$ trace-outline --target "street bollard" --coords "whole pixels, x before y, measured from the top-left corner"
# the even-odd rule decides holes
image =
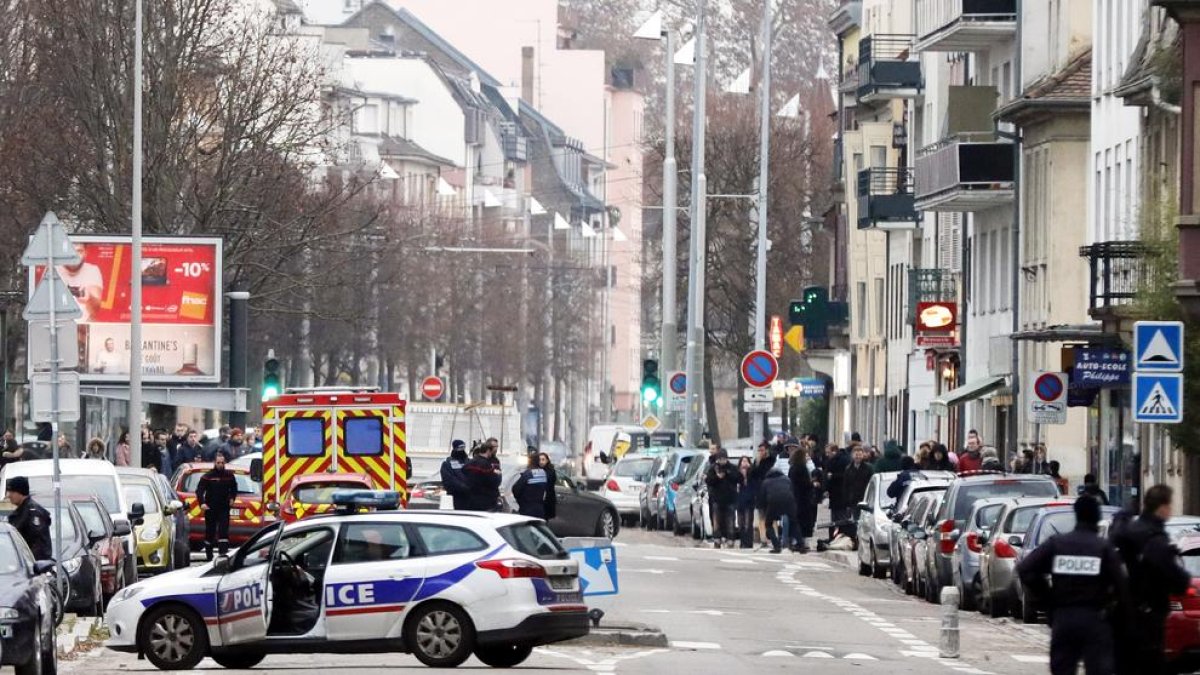
[[[958,658],[960,642],[958,610],[960,598],[958,589],[952,585],[941,589],[940,600],[942,607],[942,620],[939,647],[939,657],[944,658]]]

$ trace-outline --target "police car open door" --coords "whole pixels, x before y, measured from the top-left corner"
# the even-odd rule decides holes
[[[222,576],[217,587],[217,618],[222,642],[224,646],[265,640],[270,619],[270,578],[274,554],[284,529],[281,524],[273,530],[266,530],[250,541],[233,558],[231,571]]]

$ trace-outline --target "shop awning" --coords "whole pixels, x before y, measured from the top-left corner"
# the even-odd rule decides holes
[[[984,396],[1004,386],[1006,380],[1006,376],[991,376],[968,382],[964,385],[943,394],[934,399],[930,403],[930,410],[937,415],[944,416],[948,414],[949,408]]]

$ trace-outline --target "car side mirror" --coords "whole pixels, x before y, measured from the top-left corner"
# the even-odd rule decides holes
[[[105,539],[107,535],[103,532],[93,530],[88,532],[87,537],[89,544],[93,545]]]
[[[1015,535],[1008,538],[1008,543],[1013,546],[1023,546],[1023,536]]]
[[[261,483],[263,479],[263,463],[261,458],[255,458],[251,460],[250,469],[250,474],[251,480]]]
[[[142,525],[144,521],[145,511],[144,505],[140,502],[136,502],[131,505],[129,513],[129,520],[134,526]]]
[[[182,502],[178,500],[172,500],[165,505],[163,510],[165,515],[172,515],[174,514],[183,508]]]
[[[221,574],[225,574],[231,571],[231,562],[229,557],[225,556],[218,556],[213,563],[213,570]]]
[[[118,520],[114,521],[114,536],[120,537],[129,535],[133,532],[129,521],[121,519]]]
[[[870,509],[869,505],[865,502],[861,502],[856,505],[856,509],[859,514],[864,513],[869,511]]]
[[[989,543],[990,539],[990,535],[986,532],[982,532],[977,536],[978,543],[981,547],[985,546]]]
[[[55,571],[56,566],[56,562],[52,560],[39,560],[34,562],[33,568],[35,575],[40,575],[52,573]]]

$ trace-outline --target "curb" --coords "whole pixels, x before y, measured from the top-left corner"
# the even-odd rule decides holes
[[[850,569],[856,568],[858,564],[857,553],[853,551],[831,551],[827,550],[818,554],[824,559],[833,562],[843,567]]]
[[[658,647],[665,648],[669,646],[669,642],[665,634],[659,629],[655,627],[636,624],[614,625],[592,628],[588,635],[569,641],[563,644],[590,646],[619,646]]]
[[[102,617],[81,617],[71,614],[67,614],[57,629],[56,642],[59,657],[68,657],[89,651],[101,645],[106,635]]]

